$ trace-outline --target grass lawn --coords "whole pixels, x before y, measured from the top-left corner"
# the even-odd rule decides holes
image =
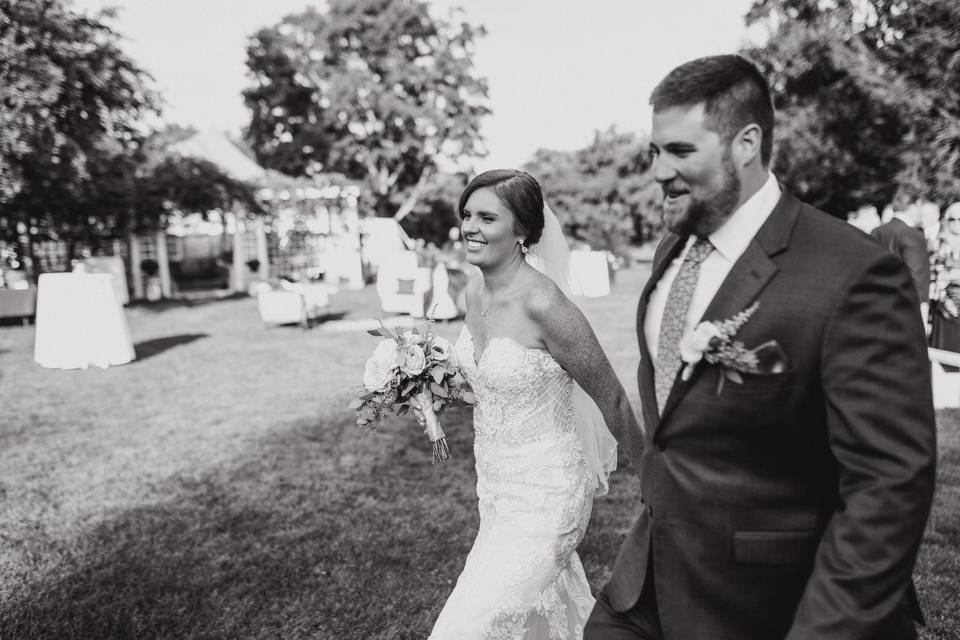
[[[108,370],[49,371],[32,364],[33,327],[0,327],[0,639],[233,639],[237,638],[424,639],[459,572],[477,527],[469,414],[457,409],[444,420],[454,457],[444,466],[430,466],[429,449],[412,418],[391,420],[375,435],[356,429],[346,404],[375,340],[342,322],[379,315],[373,290],[336,295],[334,303],[344,317],[306,330],[295,327],[263,328],[252,299],[129,307],[127,316],[140,359]],[[937,504],[915,574],[929,624],[923,635],[928,640],[960,637],[960,412],[941,412],[941,466]],[[634,305],[648,271],[639,266],[620,274],[611,296],[587,302],[587,313],[636,403]],[[596,503],[593,518],[580,552],[594,588],[605,582],[618,545],[636,512],[636,481],[627,470],[615,473],[610,494]],[[460,323],[440,325],[441,332],[455,337]]]

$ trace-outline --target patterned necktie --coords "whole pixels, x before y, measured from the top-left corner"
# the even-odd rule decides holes
[[[655,371],[655,386],[658,411],[662,414],[676,377],[681,362],[679,346],[684,330],[689,307],[698,279],[701,264],[712,251],[713,247],[707,238],[698,238],[688,251],[669,291],[660,326],[658,348]]]

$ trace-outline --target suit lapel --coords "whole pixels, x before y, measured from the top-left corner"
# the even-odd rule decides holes
[[[654,368],[645,333],[645,317],[650,295],[668,267],[684,247],[686,239],[676,234],[670,233],[664,239],[656,254],[652,267],[652,272],[641,294],[637,315],[637,331],[641,357],[638,379],[645,424],[650,425],[655,425],[658,419],[656,408],[654,377]]]
[[[768,255],[756,240],[752,240],[743,254],[736,262],[702,316],[701,321],[718,321],[725,320],[748,307],[776,272],[777,268]]]
[[[799,201],[784,191],[777,205],[739,259],[734,264],[702,316],[701,321],[722,321],[747,308],[759,295],[779,269],[770,258],[786,249],[799,211]],[[693,378],[684,382],[677,378],[660,417],[661,424],[699,377],[699,373],[703,370],[702,366],[696,369]]]

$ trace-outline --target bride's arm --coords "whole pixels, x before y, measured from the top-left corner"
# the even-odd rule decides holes
[[[541,329],[541,337],[549,352],[597,404],[610,431],[627,454],[635,470],[639,471],[639,466],[644,446],[644,432],[635,415],[622,385],[587,320],[578,307],[555,286],[537,287],[527,302],[528,313]]]

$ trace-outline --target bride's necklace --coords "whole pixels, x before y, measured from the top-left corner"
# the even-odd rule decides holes
[[[491,295],[491,299],[489,304],[485,309],[481,311],[481,317],[486,317],[488,312],[489,312],[493,305],[495,301],[496,296],[496,292]]]
[[[511,276],[510,279],[504,287],[500,290],[492,293],[488,306],[480,312],[481,317],[486,317],[488,313],[492,308],[495,302],[497,295],[502,292],[509,289],[519,269],[518,267]]]

